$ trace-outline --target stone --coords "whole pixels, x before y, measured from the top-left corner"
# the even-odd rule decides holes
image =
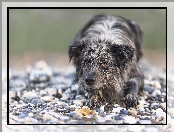
[[[27,117],[28,116],[28,112],[23,112],[18,116],[21,118]]]
[[[71,119],[67,116],[59,116],[59,119],[65,122],[69,121]]]
[[[47,91],[48,94],[52,96],[52,95],[57,93],[57,88],[52,87],[50,88],[46,88],[45,91]]]
[[[130,116],[124,116],[123,119],[124,119],[124,123],[129,124],[135,124],[137,122],[135,118],[136,117]]]
[[[161,91],[157,89],[153,91],[155,92],[152,93],[152,97],[153,96],[161,95]]]
[[[45,96],[48,95],[46,91],[47,90],[40,90],[40,94],[41,96]]]
[[[151,120],[141,120],[137,122],[139,123],[137,124],[152,124]]]
[[[123,114],[128,115],[130,113],[126,110],[122,109],[121,111],[120,109],[120,114]]]
[[[133,125],[117,125],[119,126],[112,125],[107,127],[105,131],[116,131],[120,130],[125,132],[130,131],[140,132],[141,131],[149,131],[153,129],[144,129],[152,126],[148,126],[154,124],[165,124],[168,118],[168,124],[173,122],[174,114],[173,109],[174,103],[174,90],[170,89],[174,86],[174,83],[169,81],[168,85],[166,88],[165,79],[159,78],[155,68],[144,66],[150,70],[146,71],[146,75],[144,90],[144,95],[139,96],[139,105],[135,108],[131,108],[127,109],[120,104],[114,104],[112,111],[104,111],[104,109],[107,104],[103,105],[99,108],[91,108],[91,109],[87,106],[85,106],[87,102],[86,98],[89,94],[81,95],[77,95],[76,92],[79,88],[78,84],[72,84],[73,81],[74,71],[70,69],[66,70],[64,69],[50,67],[44,62],[40,62],[40,64],[36,64],[28,69],[28,73],[22,71],[16,72],[12,72],[12,76],[9,81],[10,86],[9,91],[9,97],[16,97],[16,93],[20,100],[11,100],[9,106],[9,112],[10,122],[16,123],[43,124],[87,124],[140,124],[135,126]],[[54,131],[60,128],[63,130],[68,131],[69,126],[56,125],[53,129],[45,129],[48,127],[40,126],[44,128],[38,130],[45,131]],[[7,105],[6,94],[2,100],[3,104],[2,115],[3,113],[2,120],[6,119],[7,111],[6,112]],[[94,131],[103,131],[102,129],[96,127]],[[35,77],[36,81],[32,81],[32,77],[29,75],[33,75],[33,79]],[[7,85],[2,85],[3,89],[6,89]],[[162,125],[156,129],[161,130]],[[164,131],[169,129],[163,127]],[[166,105],[169,107],[166,111]],[[166,112],[168,117],[166,120]],[[20,129],[15,129],[16,132]],[[143,125],[141,124],[148,124],[150,125]],[[39,74],[45,74],[42,76]],[[166,95],[166,89],[168,93]],[[166,101],[168,101],[167,105]]]
[[[138,112],[137,111],[135,108],[132,108],[127,111],[132,115],[137,115]]]
[[[31,104],[37,105],[41,105],[45,102],[41,99],[33,99],[31,102]]]
[[[157,81],[156,80],[154,84],[155,88],[160,89],[161,88],[161,84]]]
[[[123,120],[123,115],[118,115],[111,117],[112,119],[117,120]]]
[[[82,107],[86,101],[86,99],[82,99],[84,100],[75,100],[73,101],[74,105],[79,106],[81,106]]]
[[[21,98],[24,102],[29,101],[30,102],[33,98],[38,97],[36,93],[34,92],[29,91],[29,92],[24,93]]]
[[[79,89],[79,85],[78,84],[74,84],[71,86],[71,90],[74,91],[78,90]]]
[[[155,89],[151,86],[147,85],[144,85],[143,89],[149,93],[152,94],[153,93]]]
[[[87,99],[84,97],[86,96],[81,95],[78,95],[74,98],[77,100]]]

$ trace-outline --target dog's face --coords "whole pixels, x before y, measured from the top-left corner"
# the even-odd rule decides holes
[[[121,75],[127,67],[127,66],[132,60],[134,56],[134,48],[130,46],[126,45],[113,44],[109,42],[96,41],[94,42],[83,42],[75,44],[72,47],[71,45],[69,51],[70,59],[73,58],[75,66],[76,66],[76,72],[79,82],[79,86],[83,88],[87,91],[92,93],[98,90],[107,89],[115,89],[119,90],[121,88],[120,86],[122,82],[122,78],[120,78]]]
[[[98,42],[97,42],[95,43],[88,44],[82,52],[81,69],[81,76],[79,80],[79,85],[83,87],[86,90],[90,92],[92,92],[96,90],[105,88],[108,85],[110,85],[111,81],[108,83],[109,80],[113,80],[113,84],[112,85],[115,85],[117,84],[116,74],[109,74],[113,72],[116,73],[116,68],[113,63],[114,63],[112,54],[108,54],[110,53],[109,50],[110,50],[108,45],[106,44],[101,44]]]

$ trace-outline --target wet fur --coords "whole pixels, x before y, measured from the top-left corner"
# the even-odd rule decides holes
[[[141,70],[138,66],[138,62],[142,55],[141,45],[142,41],[142,32],[138,25],[133,21],[128,20],[122,17],[113,16],[97,15],[92,18],[75,36],[72,43],[69,48],[69,54],[70,62],[73,58],[73,62],[76,69],[76,80],[79,85],[80,91],[84,90],[90,94],[90,99],[89,103],[91,107],[98,107],[102,105],[107,103],[109,104],[120,103],[121,99],[125,97],[124,104],[125,102],[126,107],[135,107],[138,103],[138,92],[141,91],[144,84],[144,76]],[[90,86],[85,84],[85,77],[89,75],[95,76],[96,80],[94,85]]]

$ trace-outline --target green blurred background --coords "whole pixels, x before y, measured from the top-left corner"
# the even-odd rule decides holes
[[[44,60],[51,64],[58,66],[69,65],[68,60],[68,53],[67,55],[68,48],[74,36],[84,25],[89,19],[95,15],[100,14],[115,15],[122,16],[128,19],[136,21],[140,26],[144,34],[143,39],[143,43],[144,59],[160,67],[165,67],[166,63],[166,9],[10,9],[9,14],[9,43],[10,67],[21,67],[39,60]]]

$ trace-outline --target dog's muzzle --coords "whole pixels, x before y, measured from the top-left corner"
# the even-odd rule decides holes
[[[87,75],[85,78],[85,83],[88,85],[94,85],[95,81],[96,80],[95,75]]]

